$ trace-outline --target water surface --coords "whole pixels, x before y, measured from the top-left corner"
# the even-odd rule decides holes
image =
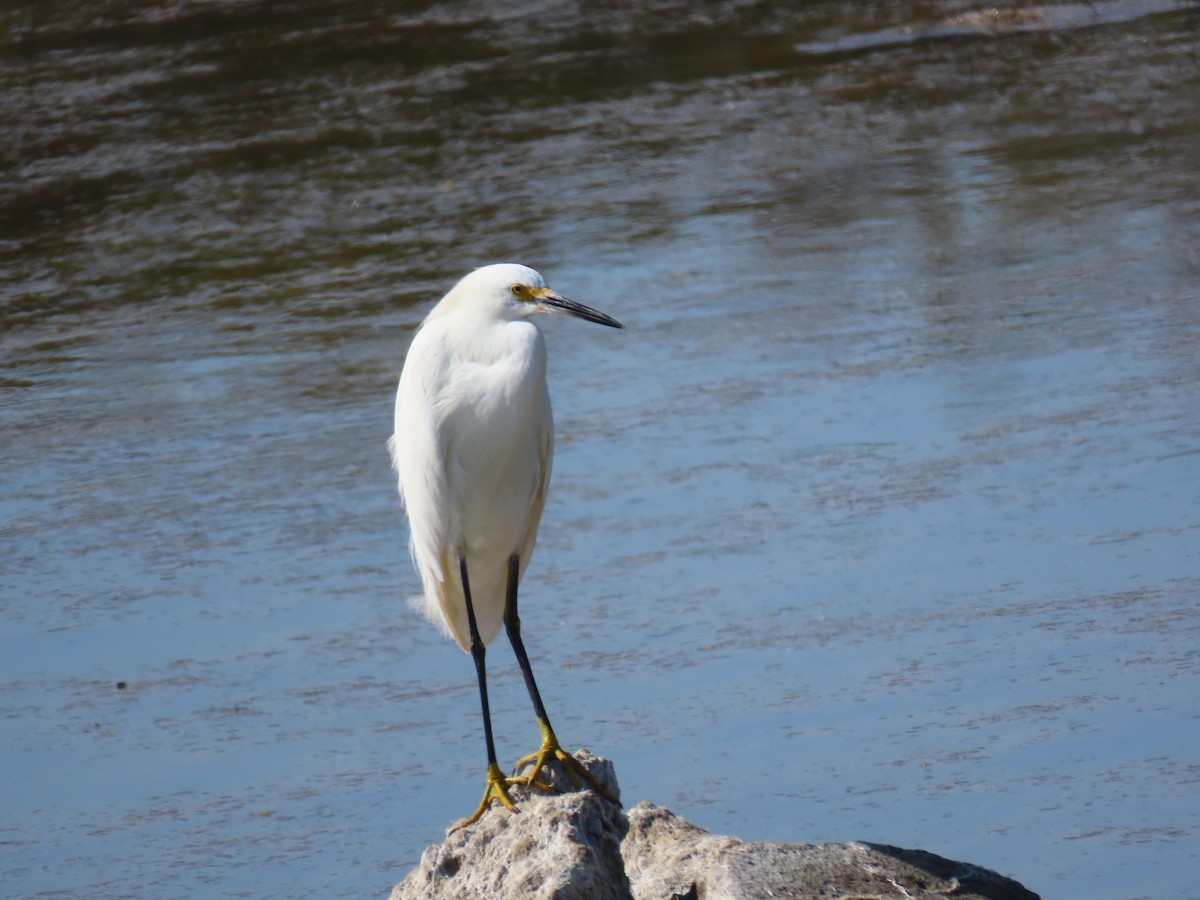
[[[649,798],[706,827],[750,839],[882,841],[980,862],[1055,898],[1189,896],[1197,863],[1200,483],[1200,113],[1200,15],[1193,4],[1133,2],[988,10],[961,4],[715,3],[583,10],[567,3],[392,5],[330,1],[132,4],[114,0],[56,8],[17,2],[0,13],[0,350],[4,474],[0,496],[0,882],[10,896],[383,896],[449,824],[477,803],[484,763],[471,662],[404,605],[417,586],[384,448],[404,348],[429,305],[470,266],[511,258],[537,266],[559,290],[622,319],[625,332],[547,321],[559,443],[554,482],[521,613],[559,736],[614,759],[627,804]],[[507,760],[533,749],[538,732],[504,643],[489,656],[499,751]]]

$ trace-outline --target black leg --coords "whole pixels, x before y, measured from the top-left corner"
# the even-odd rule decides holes
[[[497,765],[486,682],[485,656],[486,648],[480,637],[470,591],[466,560],[464,556],[460,561],[460,571],[468,620],[470,643],[470,652],[475,664],[480,696],[488,762],[489,766]]]
[[[551,726],[536,684],[520,632],[520,622],[518,612],[519,557],[514,553],[509,560],[504,620],[506,631],[515,653],[537,716],[542,736],[542,745],[538,751],[519,760],[517,764],[518,771],[525,763],[532,762],[534,766],[528,775],[520,776],[518,780],[525,784],[545,790],[552,790],[536,779],[547,762],[552,759],[557,760],[564,770],[572,787],[578,790],[581,776],[602,796],[615,803],[620,801],[570,754],[563,750]]]
[[[470,641],[470,651],[475,664],[479,688],[488,761],[486,786],[482,801],[473,815],[456,824],[452,831],[465,827],[477,821],[487,809],[494,798],[511,810],[515,808],[506,788],[514,781],[505,777],[497,762],[491,723],[486,681],[485,660],[486,648],[479,634],[470,591],[466,559],[460,557],[460,572],[468,621]]]
[[[504,622],[507,634],[521,670],[538,719],[547,729],[550,725],[528,658],[520,633],[520,624],[518,607],[519,557],[514,553],[509,560]]]

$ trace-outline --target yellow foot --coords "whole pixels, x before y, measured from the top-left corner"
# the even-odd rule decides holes
[[[508,809],[515,812],[516,808],[508,793],[508,786],[515,784],[524,784],[524,780],[511,778],[504,775],[497,763],[490,763],[487,772],[487,780],[484,794],[479,806],[471,816],[458,822],[450,830],[450,834],[473,824],[479,820],[490,805],[493,800],[498,800]]]
[[[573,756],[562,749],[552,729],[546,723],[540,723],[543,740],[540,749],[518,760],[516,766],[518,772],[528,763],[533,763],[533,770],[527,775],[518,775],[509,781],[549,792],[554,790],[551,786],[537,780],[546,764],[553,759],[561,765],[573,789],[579,790],[581,777],[594,790],[609,801],[615,803],[619,802],[605,786],[601,783]]]

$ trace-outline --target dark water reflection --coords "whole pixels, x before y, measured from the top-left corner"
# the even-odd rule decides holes
[[[549,322],[561,451],[524,615],[559,733],[616,760],[627,802],[649,797],[711,828],[765,840],[883,840],[983,862],[1052,897],[1187,895],[1195,871],[1198,591],[1200,164],[1200,13],[1190,3],[1118,2],[993,10],[951,3],[674,5],[258,3],[10,3],[0,13],[0,387],[4,472],[0,503],[1,871],[13,895],[381,895],[477,796],[481,752],[469,663],[402,605],[415,586],[383,447],[404,346],[431,299],[473,264],[519,258],[630,326],[617,336]],[[495,710],[502,755],[519,756],[536,737],[520,683],[496,647]]]

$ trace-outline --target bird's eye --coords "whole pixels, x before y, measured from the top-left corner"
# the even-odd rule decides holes
[[[524,293],[525,289],[523,285],[517,284],[513,284],[510,288],[511,292],[516,296],[520,297]]]

